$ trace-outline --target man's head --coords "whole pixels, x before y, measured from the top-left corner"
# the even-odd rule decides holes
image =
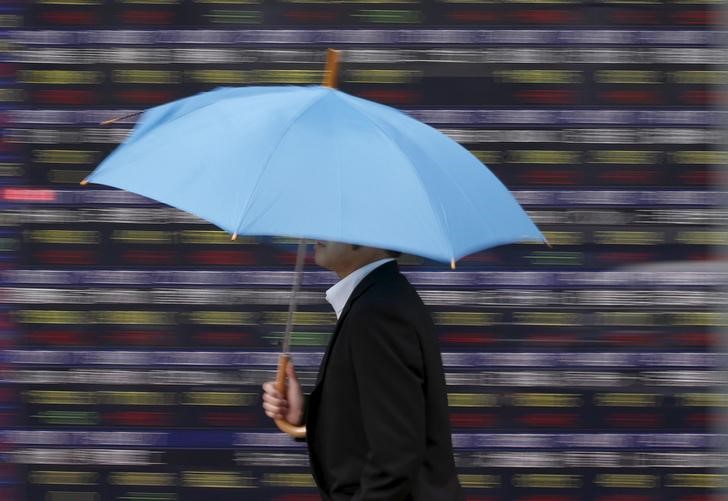
[[[341,278],[343,278],[359,268],[367,264],[377,260],[391,257],[398,257],[400,253],[383,249],[330,241],[317,241],[314,247],[315,251],[315,262],[320,266],[333,271]]]

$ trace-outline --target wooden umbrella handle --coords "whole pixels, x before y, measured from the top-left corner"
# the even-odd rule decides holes
[[[282,395],[286,395],[287,391],[286,376],[286,370],[290,360],[289,356],[285,353],[281,353],[279,359],[275,386],[277,391]],[[290,423],[284,419],[275,419],[274,421],[279,429],[295,438],[302,438],[306,436],[306,426],[304,425],[297,426]]]

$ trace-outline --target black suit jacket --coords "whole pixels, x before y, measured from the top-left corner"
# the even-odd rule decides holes
[[[357,285],[344,308],[321,364],[318,381],[307,402],[306,418],[308,447],[314,477],[325,501],[397,501],[439,501],[464,500],[464,494],[458,482],[453,459],[445,382],[441,358],[431,317],[415,290],[398,269],[396,262],[388,262],[376,268]]]

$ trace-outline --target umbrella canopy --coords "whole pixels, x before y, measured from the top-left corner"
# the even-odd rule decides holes
[[[283,236],[344,242],[405,252],[450,263],[468,254],[498,245],[522,241],[546,240],[507,189],[474,155],[439,131],[391,107],[358,98],[326,86],[269,86],[265,87],[220,88],[146,110],[129,137],[96,168],[87,181],[124,189],[190,212],[233,234]]]

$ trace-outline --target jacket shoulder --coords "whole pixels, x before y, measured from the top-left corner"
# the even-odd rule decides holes
[[[352,315],[379,313],[388,315],[413,313],[422,314],[428,312],[416,290],[402,274],[396,274],[371,284],[351,305],[351,311]]]

